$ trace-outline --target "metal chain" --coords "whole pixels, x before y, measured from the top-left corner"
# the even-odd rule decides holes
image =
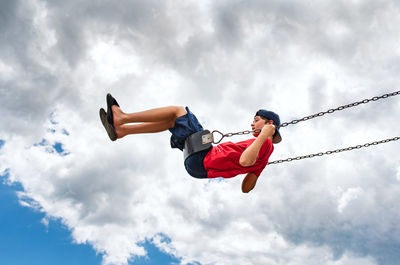
[[[246,135],[252,133],[260,133],[261,131],[261,129],[255,129],[257,130],[248,131],[250,130],[240,131],[242,132],[230,133],[224,134],[221,132],[217,130],[212,131],[211,134],[213,135],[212,138],[213,139],[212,143],[217,144],[221,142],[224,137],[231,137],[235,135]],[[222,137],[217,141],[215,140],[214,133],[217,133],[221,135],[220,137]]]
[[[361,104],[366,104],[372,101],[376,101],[390,97],[400,95],[400,91],[384,94],[381,96],[376,96],[369,99],[366,99],[352,103],[340,106],[336,108],[321,112],[301,118],[302,119],[296,119],[289,122],[285,122],[278,126],[275,127],[279,128],[286,127],[289,125],[297,124],[297,123],[308,120],[318,117],[324,116],[326,114],[330,114],[334,112],[357,106]],[[220,143],[224,137],[230,137],[236,135],[242,135],[249,134],[254,132],[258,133],[262,130],[257,130],[251,131],[247,130],[239,132],[223,134],[223,133],[217,130],[214,130],[211,134],[217,133],[221,135],[221,139],[218,141],[213,140],[213,143],[216,144]]]
[[[300,119],[296,119],[289,122],[285,122],[283,123],[279,126],[276,127],[280,128],[285,127],[289,125],[296,124],[300,122],[323,116],[326,114],[330,114],[334,112],[357,106],[361,104],[366,104],[372,101],[376,101],[390,97],[398,95],[400,95],[400,91],[390,93],[380,96],[376,96],[369,99],[366,99],[356,102],[345,105],[340,106],[336,108],[321,112],[308,116],[304,117]]]
[[[381,99],[385,99],[389,97],[400,95],[400,91],[384,94],[381,96],[377,96],[352,103],[340,106],[336,108],[321,112],[298,119],[293,120],[289,122],[285,122],[278,126],[275,127],[279,128],[286,127],[289,125],[297,124],[297,123],[315,118],[324,116],[326,114],[330,114],[334,112],[357,106],[362,104],[366,104],[372,101],[377,101]],[[277,164],[285,162],[290,162],[296,160],[300,160],[308,158],[312,158],[318,156],[328,155],[362,148],[398,140],[400,139],[400,137],[394,137],[392,138],[383,140],[350,147],[312,154],[295,157],[273,161],[268,163],[268,165]],[[224,137],[231,137],[235,135],[244,135],[252,133],[258,133],[262,130],[258,129],[251,131],[247,130],[239,132],[223,134],[221,131],[215,130],[211,133],[212,137],[212,143],[217,144],[221,142]],[[216,133],[220,134],[220,139],[216,142],[214,135]]]
[[[308,158],[314,158],[312,157],[327,155],[334,154],[346,151],[350,151],[356,149],[367,147],[384,143],[387,143],[392,141],[396,141],[400,139],[400,137],[393,137],[393,138],[377,141],[371,143],[367,143],[362,145],[358,145],[350,147],[323,152],[316,153],[302,156],[295,157],[268,162],[268,165],[277,164],[285,162],[292,162],[290,161],[300,160]]]

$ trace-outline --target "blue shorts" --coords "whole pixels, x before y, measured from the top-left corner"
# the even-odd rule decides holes
[[[199,122],[194,114],[186,107],[187,114],[177,118],[173,127],[168,130],[172,133],[170,141],[172,148],[177,148],[183,151],[185,139],[192,134],[203,130],[203,128]],[[187,158],[184,163],[187,171],[190,175],[196,178],[207,178],[207,171],[205,170],[203,161],[209,150],[207,150],[194,154]]]

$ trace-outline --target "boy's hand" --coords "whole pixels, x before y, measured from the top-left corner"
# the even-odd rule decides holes
[[[272,124],[265,124],[262,129],[260,133],[259,138],[261,135],[261,137],[266,139],[273,136],[275,133],[275,126]]]
[[[266,140],[269,139],[272,141],[272,138],[275,133],[275,126],[274,126],[272,121],[270,121],[270,122],[264,125],[256,139],[251,145],[247,147],[241,155],[239,161],[240,165],[244,167],[248,167],[253,165],[256,163],[258,154],[261,148]]]

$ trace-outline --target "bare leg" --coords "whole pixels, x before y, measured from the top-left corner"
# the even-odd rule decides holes
[[[112,108],[114,120],[114,127],[116,131],[118,138],[121,138],[125,136],[130,134],[147,133],[152,133],[164,131],[174,126],[175,120],[179,117],[184,115],[187,113],[184,107],[178,106],[172,106],[153,109],[135,113],[124,113],[119,107],[114,105]],[[138,123],[140,124],[126,125],[128,123]]]
[[[172,106],[157,108],[139,112],[133,113],[124,113],[118,106],[114,105],[112,109],[114,117],[114,125],[124,124],[128,123],[147,122],[161,122],[174,120],[178,117],[185,115],[186,111],[184,107],[178,106]]]
[[[131,124],[127,125],[127,124],[120,125],[115,128],[118,138],[121,138],[127,135],[132,134],[150,133],[154,133],[161,132],[167,130],[172,127],[174,126],[173,122],[147,122],[136,124]]]

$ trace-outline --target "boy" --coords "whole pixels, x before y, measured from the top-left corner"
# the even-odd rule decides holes
[[[273,143],[278,143],[282,140],[279,131],[275,126],[280,126],[280,121],[279,116],[273,112],[265,110],[258,110],[251,125],[253,131],[259,129],[260,133],[253,133],[254,138],[236,143],[228,142],[220,144],[209,149],[190,156],[185,160],[185,168],[190,175],[197,178],[212,178],[219,177],[230,178],[240,174],[247,174],[242,183],[242,191],[246,193],[250,191],[255,187],[256,181],[267,164],[268,160],[274,149]],[[195,115],[186,107],[172,106],[148,110],[142,112],[130,113],[124,113],[115,99],[109,94],[107,94],[107,113],[102,107],[100,110],[100,118],[111,140],[113,141],[131,134],[160,132],[168,129],[172,133],[171,140],[171,147],[183,150],[185,139],[192,134],[204,130]]]

